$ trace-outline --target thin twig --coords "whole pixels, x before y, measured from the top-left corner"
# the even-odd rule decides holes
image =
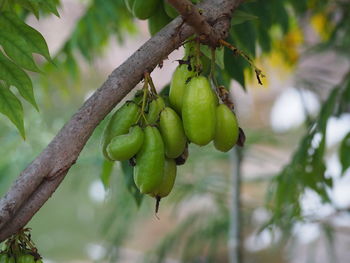
[[[265,77],[265,76],[260,69],[256,66],[251,58],[241,50],[224,40],[220,39],[219,42],[222,45],[228,48],[234,52],[234,54],[237,54],[243,57],[250,65],[253,68],[257,78],[259,84],[262,85],[263,85],[261,78]]]

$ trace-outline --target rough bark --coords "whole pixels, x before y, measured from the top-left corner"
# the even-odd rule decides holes
[[[80,153],[96,127],[105,117],[141,80],[145,71],[150,72],[175,49],[179,47],[183,41],[195,32],[193,28],[183,23],[182,17],[178,17],[142,46],[120,66],[114,70],[103,84],[83,105],[66,124],[36,159],[24,170],[13,184],[7,193],[0,201],[0,242],[15,233],[27,223],[55,191],[71,167],[76,161]],[[222,38],[226,37],[230,23],[230,19],[234,9],[240,4],[241,0],[208,0],[199,5],[202,15],[210,25],[213,25],[216,31]]]
[[[200,10],[188,0],[167,0],[178,12],[186,23],[194,28],[195,32],[199,37],[202,42],[208,44],[213,47],[215,47],[219,45],[218,39],[222,38],[205,19],[201,14]]]

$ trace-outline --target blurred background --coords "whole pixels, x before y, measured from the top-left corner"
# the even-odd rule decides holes
[[[350,255],[350,175],[349,168],[350,142],[349,85],[350,1],[316,1],[283,2],[283,12],[275,12],[274,3],[251,2],[240,11],[250,13],[252,17],[234,26],[231,35],[234,44],[254,57],[256,64],[266,76],[261,87],[247,65],[232,61],[224,54],[225,70],[233,72],[228,81],[240,125],[244,129],[247,139],[244,149],[235,147],[230,153],[217,152],[211,143],[203,148],[191,144],[189,158],[185,165],[178,167],[178,174],[173,192],[161,202],[158,218],[154,214],[155,200],[147,196],[142,199],[131,191],[128,173],[117,163],[112,167],[104,163],[99,143],[105,120],[96,130],[61,186],[29,223],[34,240],[46,262],[270,262],[318,262],[347,262]],[[38,20],[29,14],[27,23],[43,34],[56,65],[45,64],[41,57],[36,57],[44,73],[31,75],[40,112],[24,102],[26,141],[22,140],[18,132],[5,116],[0,115],[1,128],[0,169],[0,195],[3,196],[15,178],[42,150],[83,103],[103,82],[115,67],[121,64],[150,37],[146,21],[134,20],[127,13],[122,1],[115,1],[114,11],[118,12],[104,17],[98,16],[108,9],[108,1],[92,1],[62,0],[58,10],[61,17],[45,16]],[[172,53],[164,62],[163,67],[154,71],[152,77],[159,91],[168,84],[183,52],[182,47]]]

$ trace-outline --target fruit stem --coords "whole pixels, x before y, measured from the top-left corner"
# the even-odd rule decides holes
[[[161,199],[161,197],[160,196],[156,196],[156,200],[155,213],[156,217],[157,215],[157,214],[159,210],[159,206]],[[157,218],[159,219],[158,216]]]
[[[155,95],[157,95],[157,92],[154,84],[149,72],[145,72],[144,74],[145,80],[145,82],[147,78],[147,81],[151,88],[151,92]]]
[[[183,44],[185,48],[185,54],[184,59],[186,59],[194,54],[195,45],[194,43],[195,39],[193,38],[191,39],[189,39],[185,42]]]
[[[140,117],[141,115],[144,119],[147,125],[148,125],[148,123],[147,119],[144,114],[144,112],[146,104],[148,89],[148,82],[147,78],[145,78],[145,82],[143,88],[143,96]]]
[[[195,56],[196,60],[195,65],[195,69],[197,76],[200,74],[202,68],[200,56],[201,56],[200,46],[200,42],[198,41],[196,41],[195,44]]]
[[[216,88],[217,86],[218,88],[218,84],[215,76],[216,60],[216,53],[214,48],[211,48],[211,66],[210,77],[212,81]]]

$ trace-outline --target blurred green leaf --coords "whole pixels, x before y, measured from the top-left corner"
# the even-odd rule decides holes
[[[59,14],[57,10],[57,5],[58,7],[59,1],[57,0],[15,0],[11,3],[13,4],[17,4],[16,3],[27,10],[33,13],[36,17],[37,18],[39,18],[39,11],[43,11],[47,13],[52,13],[58,17],[59,17]]]
[[[17,3],[25,9],[34,14],[37,19],[39,18],[39,5],[36,1],[24,0],[17,0],[12,3]]]
[[[108,189],[110,185],[110,178],[113,171],[114,163],[114,162],[109,161],[105,159],[104,158],[102,165],[102,169],[100,177],[105,189]]]
[[[24,140],[25,138],[25,132],[23,120],[23,110],[22,105],[18,98],[11,92],[9,88],[3,86],[0,81],[0,112],[8,117],[18,129]]]
[[[2,54],[1,50],[0,53],[0,79],[4,80],[9,86],[13,85],[17,88],[20,94],[37,109],[38,109],[34,96],[33,90],[32,83],[28,75],[22,69],[12,62]]]
[[[52,13],[58,17],[60,17],[57,8],[57,4],[58,6],[59,1],[55,0],[39,0],[39,4],[40,6],[41,4],[42,9],[46,10],[48,12]],[[29,0],[27,1],[34,2],[38,1],[38,0]]]
[[[272,216],[265,228],[271,224],[278,226],[284,229],[290,229],[294,222],[302,219],[300,200],[306,189],[314,191],[321,198],[323,202],[330,202],[329,193],[328,189],[332,187],[333,179],[325,176],[326,165],[324,159],[326,148],[326,134],[327,122],[330,116],[335,113],[335,109],[339,98],[341,87],[339,86],[334,88],[327,99],[324,103],[317,119],[310,127],[308,131],[301,140],[297,149],[293,155],[291,162],[285,166],[281,172],[276,176],[270,186],[268,201]]]
[[[273,0],[270,5],[271,7],[271,14],[270,14],[273,18],[274,23],[280,27],[284,33],[287,33],[289,28],[289,15],[287,12],[285,5],[285,1],[277,0]]]
[[[342,167],[342,171],[343,175],[344,173],[350,166],[350,131],[343,139],[340,146],[339,151],[339,156]]]
[[[133,17],[127,9],[123,1],[107,0],[93,0],[84,15],[79,20],[70,37],[65,44],[64,47],[69,45],[73,54],[76,49],[89,61],[93,59],[94,55],[102,50],[107,43],[109,39],[114,33],[120,40],[124,39],[124,33],[136,30],[133,21]],[[65,53],[65,49],[62,49],[61,53]]]
[[[135,184],[134,180],[133,175],[134,168],[129,164],[129,161],[122,161],[121,164],[122,170],[124,174],[125,178],[126,185],[129,192],[133,197],[137,205],[140,206],[142,202],[144,195],[141,194],[139,190]]]
[[[256,35],[255,28],[252,23],[248,23],[242,24],[231,27],[230,32],[230,37],[234,40],[235,46],[242,50],[250,56],[254,57],[255,55],[256,41]]]
[[[244,90],[246,90],[245,83],[244,71],[245,63],[246,63],[242,57],[238,55],[233,53],[230,49],[225,49],[224,58],[225,70],[231,78],[235,79],[242,86]]]
[[[232,26],[244,23],[244,22],[256,19],[258,19],[258,17],[254,15],[248,13],[241,10],[236,10],[234,13],[234,14],[231,21],[231,26]]]
[[[217,48],[215,51],[216,64],[223,70],[225,66],[224,63],[224,49],[222,46],[221,48]],[[201,45],[200,48],[201,52],[209,59],[211,60],[211,48],[205,45]]]

